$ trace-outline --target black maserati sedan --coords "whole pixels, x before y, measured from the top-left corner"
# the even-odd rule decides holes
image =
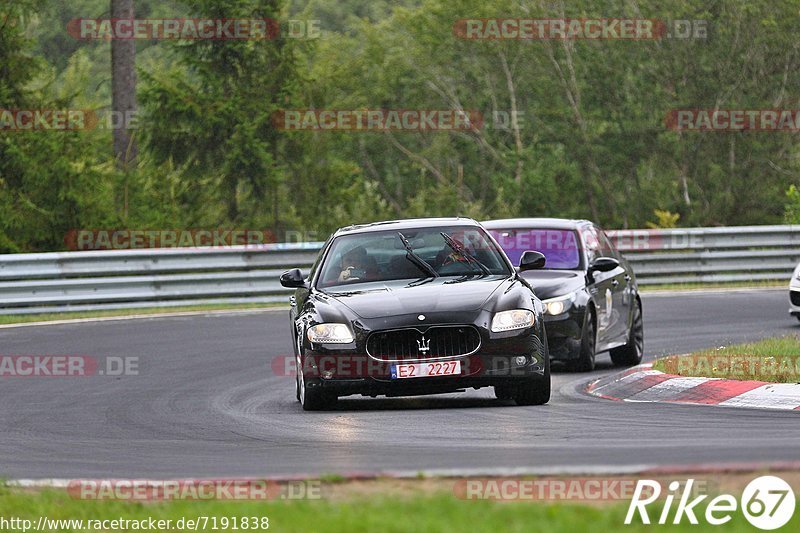
[[[291,298],[290,321],[296,364],[296,395],[304,410],[318,410],[333,405],[339,397],[357,394],[368,396],[403,396],[442,393],[492,386],[498,399],[513,400],[519,405],[540,405],[550,401],[550,362],[543,319],[543,305],[521,273],[544,266],[543,254],[532,251],[518,255],[518,271],[490,235],[474,220],[462,218],[434,218],[383,222],[345,227],[335,232],[326,242],[308,274],[292,268],[280,276],[281,285],[297,289]]]
[[[545,322],[551,359],[565,362],[570,369],[577,371],[589,371],[595,368],[595,354],[608,350],[613,363],[619,366],[632,366],[640,363],[643,355],[643,329],[642,306],[634,273],[626,259],[617,251],[601,228],[588,220],[570,220],[551,218],[523,218],[487,221],[483,223],[512,261],[531,250],[541,252],[546,258],[544,269],[521,272],[521,276],[529,282],[545,306]]]

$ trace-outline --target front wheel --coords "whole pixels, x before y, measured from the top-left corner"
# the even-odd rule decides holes
[[[625,367],[634,366],[641,363],[643,355],[643,322],[641,304],[637,298],[635,302],[629,335],[627,344],[617,348],[611,349],[609,353],[612,361],[615,365]]]
[[[302,367],[299,367],[297,374],[297,393],[298,399],[301,404],[304,411],[319,411],[333,406],[336,402],[338,398],[330,395],[319,388],[307,388],[305,379]]]
[[[551,385],[550,360],[546,337],[545,335],[544,342],[543,358],[544,370],[542,377],[526,380],[520,383],[518,386],[511,390],[511,395],[516,404],[520,406],[541,405],[548,403],[551,395]]]
[[[551,385],[549,373],[544,379],[538,379],[529,381],[519,386],[513,396],[515,403],[520,406],[542,405],[548,403],[551,395]]]
[[[583,327],[579,354],[578,358],[567,362],[568,369],[575,372],[588,372],[594,370],[595,366],[596,332],[594,311],[587,310],[584,328]]]

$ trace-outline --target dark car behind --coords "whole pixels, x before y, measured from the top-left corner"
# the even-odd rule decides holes
[[[600,227],[588,220],[572,220],[552,218],[522,218],[488,221],[483,223],[501,246],[512,261],[528,250],[540,251],[546,258],[544,268],[525,272],[521,274],[532,286],[545,307],[545,321],[551,358],[566,363],[572,370],[587,371],[594,368],[596,354],[608,350],[613,362],[620,366],[630,366],[640,363],[643,352],[642,308],[634,273],[628,261],[616,249]]]

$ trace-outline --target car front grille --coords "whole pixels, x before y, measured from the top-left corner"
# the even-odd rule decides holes
[[[472,326],[435,326],[422,330],[411,328],[373,332],[367,339],[367,353],[373,358],[386,361],[394,360],[434,359],[438,358],[462,356],[474,353],[480,347],[481,341],[479,332]]]
[[[800,291],[790,291],[790,295],[791,303],[796,306],[800,306]]]

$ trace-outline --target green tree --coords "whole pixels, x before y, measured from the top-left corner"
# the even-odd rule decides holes
[[[800,189],[792,183],[786,193],[788,201],[785,206],[785,210],[784,219],[787,224],[800,224]]]
[[[19,131],[4,129],[0,134],[0,251],[9,252],[62,249],[64,236],[70,229],[113,219],[111,193],[102,170],[95,167],[91,152],[85,148],[85,131]],[[0,16],[3,22],[0,28],[0,109],[12,110],[33,109],[64,109],[68,102],[50,97],[45,89],[38,88],[38,77],[47,67],[41,58],[31,56],[32,44],[23,31],[41,2],[26,0],[4,5]]]
[[[289,100],[297,82],[297,68],[294,46],[290,40],[280,38],[271,40],[225,41],[200,40],[168,44],[175,63],[171,68],[155,72],[141,72],[142,84],[141,101],[146,113],[145,143],[157,164],[170,160],[187,168],[187,179],[194,180],[198,176],[210,176],[215,179],[214,188],[218,194],[217,200],[225,204],[225,219],[216,222],[239,223],[244,220],[281,224],[280,204],[285,197],[281,195],[283,168],[281,138],[271,123],[271,114]],[[282,2],[274,0],[191,0],[183,3],[194,16],[214,18],[259,18],[280,19]]]

